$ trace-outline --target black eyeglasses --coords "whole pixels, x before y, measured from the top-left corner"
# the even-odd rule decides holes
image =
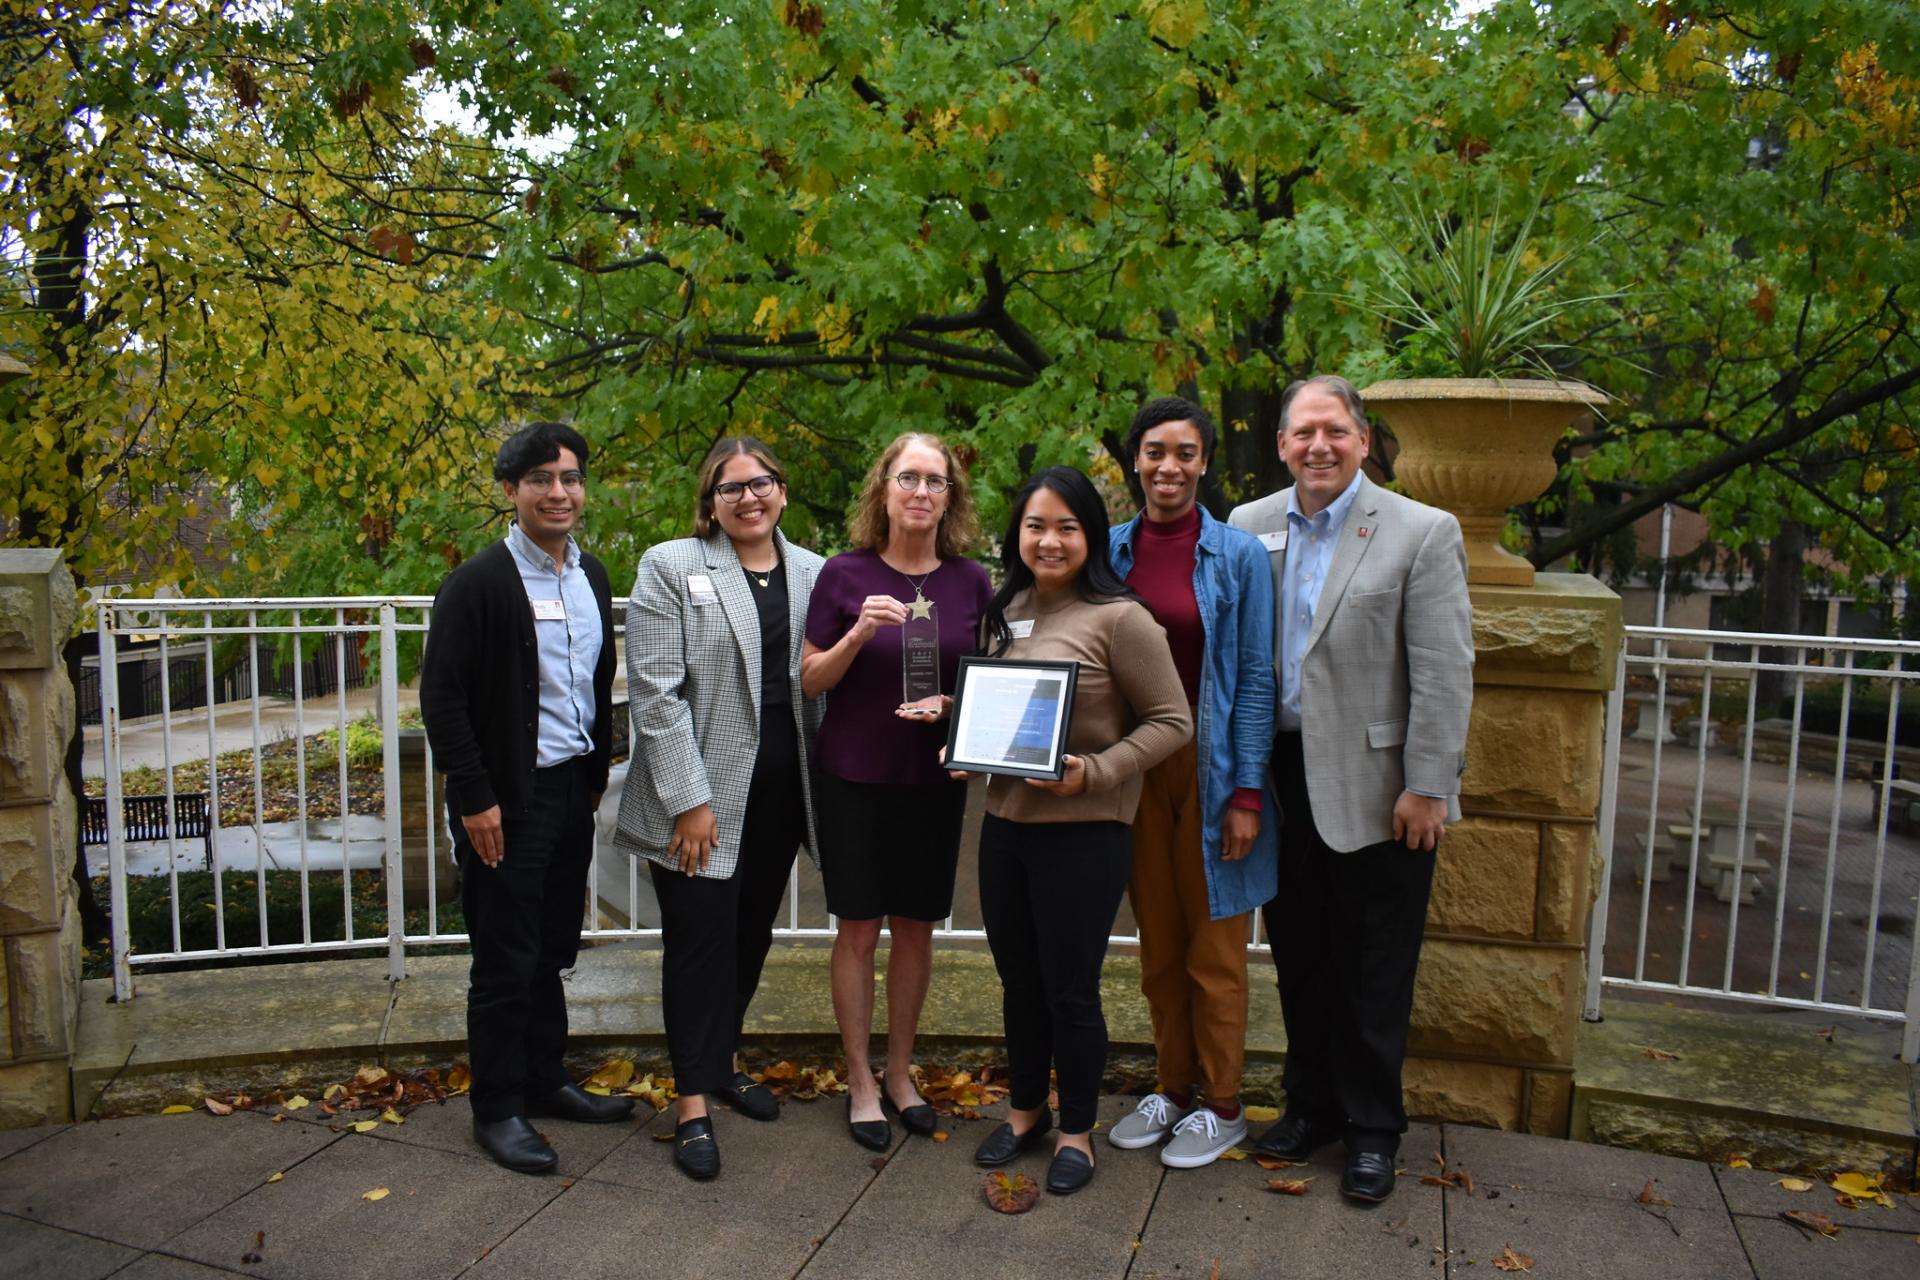
[[[928,475],[910,471],[903,471],[891,477],[902,491],[913,492],[924,484],[929,495],[941,495],[949,488],[950,481],[946,476]]]
[[[771,493],[779,482],[775,477],[769,474],[762,474],[747,481],[734,481],[719,483],[714,486],[712,492],[721,499],[729,503],[737,503],[741,501],[744,494],[749,491],[756,497],[765,498]]]

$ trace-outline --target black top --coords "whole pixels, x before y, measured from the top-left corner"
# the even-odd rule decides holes
[[[765,575],[745,569],[759,617],[761,641],[762,690],[760,704],[764,722],[766,714],[777,710],[785,715],[792,704],[789,680],[790,642],[789,599],[784,560]]]
[[[451,803],[460,815],[478,814],[497,804],[509,809],[523,802],[537,759],[539,659],[532,610],[520,571],[504,541],[486,548],[449,574],[436,594],[419,684],[422,717],[437,767],[447,775]],[[615,651],[609,580],[601,562],[582,552],[581,563],[599,607],[602,643],[593,677],[596,711],[591,731],[593,750],[587,759],[591,793],[606,790],[611,754],[611,712]]]

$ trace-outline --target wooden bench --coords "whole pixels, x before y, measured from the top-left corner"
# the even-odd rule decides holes
[[[168,820],[165,795],[139,795],[122,797],[122,815],[124,838],[129,841],[156,842],[172,838],[180,840],[198,839],[202,843],[207,867],[212,869],[213,861],[207,792],[175,793],[172,824]],[[82,797],[80,808],[81,845],[86,846],[106,846],[109,842],[109,808],[104,797]]]
[[[1885,802],[1888,808],[1887,819],[1887,830],[1920,835],[1920,783],[1897,778],[1883,784],[1875,783],[1876,819],[1881,787],[1885,786]]]

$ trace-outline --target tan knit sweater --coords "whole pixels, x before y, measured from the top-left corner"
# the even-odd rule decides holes
[[[1079,796],[1058,797],[1019,778],[995,775],[989,780],[987,810],[997,817],[1020,822],[1133,821],[1146,771],[1168,757],[1193,735],[1192,716],[1162,628],[1144,606],[1126,599],[1092,603],[1071,590],[1042,594],[1029,587],[1010,600],[1005,615],[1010,622],[1032,619],[1031,635],[1015,639],[1001,657],[1079,662],[1067,752],[1085,760],[1087,787]]]

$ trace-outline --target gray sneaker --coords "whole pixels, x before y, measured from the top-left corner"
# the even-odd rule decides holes
[[[1174,1168],[1198,1168],[1213,1162],[1223,1153],[1235,1146],[1248,1135],[1248,1127],[1244,1106],[1234,1119],[1226,1120],[1207,1107],[1201,1105],[1174,1126],[1172,1137],[1160,1154],[1162,1165]]]
[[[1152,1146],[1164,1140],[1187,1113],[1179,1109],[1166,1095],[1156,1092],[1143,1097],[1134,1110],[1117,1122],[1109,1132],[1108,1139],[1114,1147],[1130,1150]]]

